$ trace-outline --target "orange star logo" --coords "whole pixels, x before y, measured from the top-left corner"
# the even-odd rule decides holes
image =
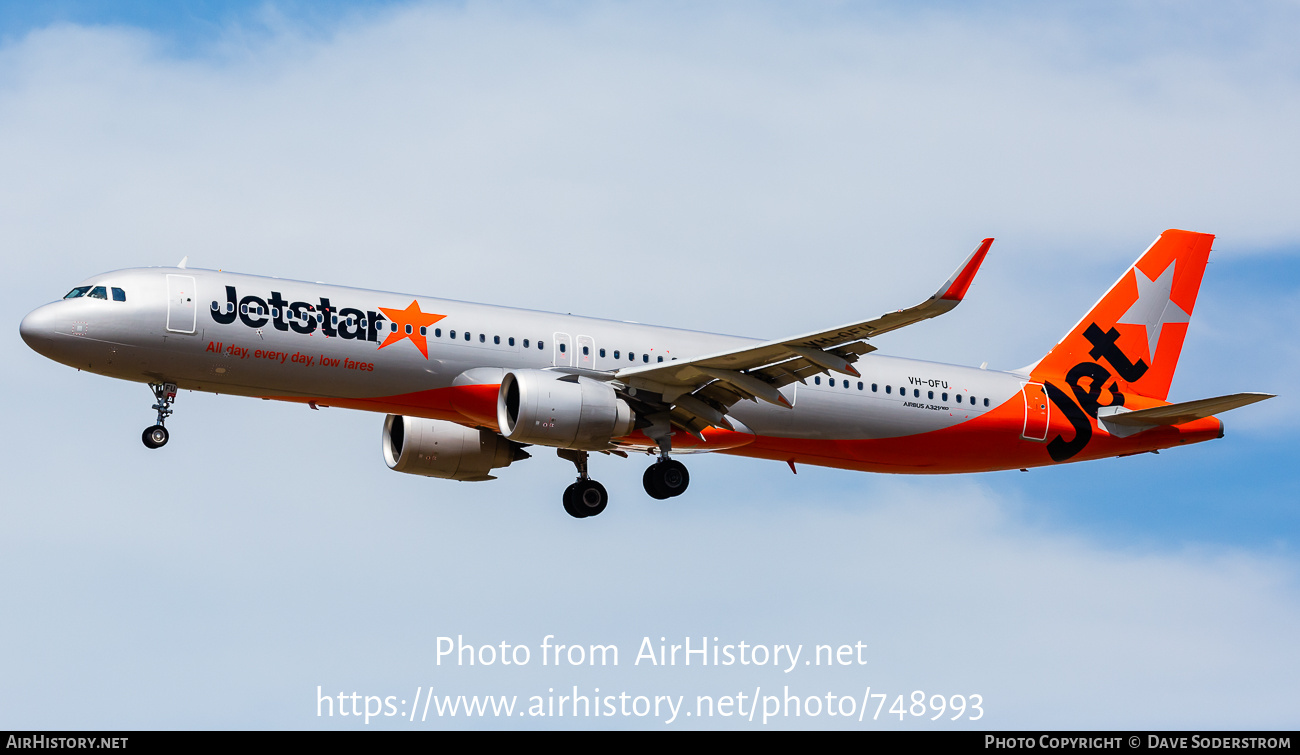
[[[444,319],[445,315],[421,312],[417,301],[413,300],[406,309],[392,309],[380,307],[380,311],[398,326],[396,331],[390,331],[386,339],[378,348],[380,349],[404,339],[410,339],[427,360],[428,356],[426,336],[421,329]]]

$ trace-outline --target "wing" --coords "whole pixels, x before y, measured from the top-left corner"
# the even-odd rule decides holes
[[[840,327],[686,360],[622,369],[614,377],[633,388],[661,395],[661,403],[670,407],[672,423],[696,434],[711,426],[732,427],[725,415],[736,401],[761,399],[780,406],[791,406],[778,389],[818,373],[838,372],[860,378],[853,364],[861,356],[875,349],[864,340],[947,312],[955,308],[963,298],[994,239],[984,239],[952,277],[933,295],[919,304],[869,320],[847,324]]]

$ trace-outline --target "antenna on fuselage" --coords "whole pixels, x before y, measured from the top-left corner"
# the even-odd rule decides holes
[[[188,260],[188,256],[184,256],[177,266],[180,269],[186,269]]]

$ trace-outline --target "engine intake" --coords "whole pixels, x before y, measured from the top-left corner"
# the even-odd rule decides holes
[[[383,428],[382,447],[386,465],[395,471],[411,474],[464,481],[481,481],[495,479],[489,472],[494,469],[507,467],[514,461],[529,458],[529,454],[518,445],[489,430],[467,427],[446,421],[388,414]]]
[[[607,448],[611,440],[632,433],[636,416],[629,405],[606,383],[588,378],[540,370],[517,370],[504,374],[498,396],[498,426],[505,437],[514,442],[586,450],[598,450]]]

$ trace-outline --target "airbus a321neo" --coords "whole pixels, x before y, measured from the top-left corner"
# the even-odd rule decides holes
[[[381,448],[388,467],[400,472],[464,481],[491,480],[493,471],[529,457],[525,447],[546,445],[577,466],[577,480],[563,492],[564,510],[578,518],[600,514],[609,502],[606,489],[588,474],[588,453],[658,455],[643,475],[645,491],[660,500],[685,492],[690,476],[675,454],[712,451],[803,464],[893,473],[956,473],[1023,468],[1142,453],[1222,437],[1222,423],[1213,415],[1269,397],[1255,392],[1170,404],[1166,400],[1214,236],[1168,229],[1065,337],[1033,366],[1006,372],[888,357],[875,353],[875,337],[950,311],[961,301],[992,243],[988,238],[932,297],[913,307],[819,332],[769,341],[184,267],[127,269],[94,276],[23,319],[20,336],[38,353],[78,369],[149,384],[155,397],[156,423],[143,432],[144,445],[157,449],[169,441],[165,423],[181,388],[386,413]]]

